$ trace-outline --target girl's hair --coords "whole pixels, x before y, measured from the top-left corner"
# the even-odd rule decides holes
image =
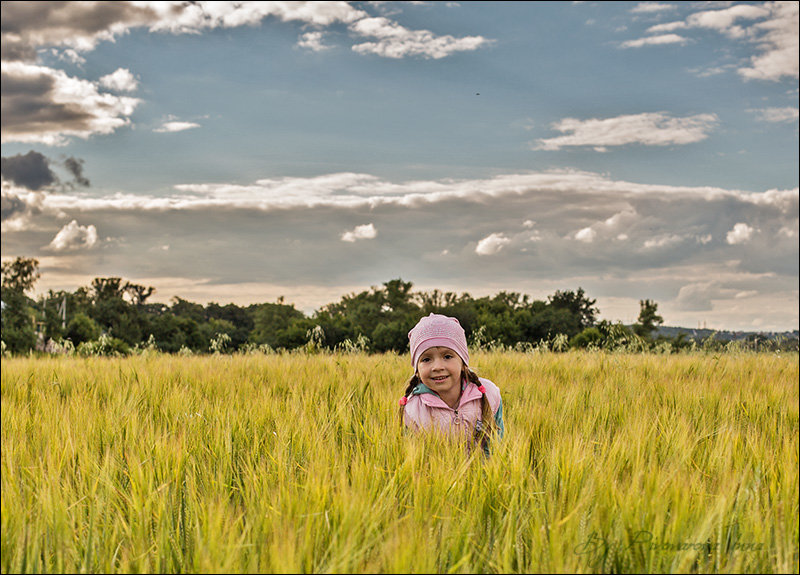
[[[488,450],[489,439],[496,432],[496,424],[492,410],[488,399],[483,392],[481,399],[481,416],[482,422],[476,423],[475,436],[476,442],[482,446],[485,451]],[[466,365],[462,365],[462,378],[477,386],[482,385],[478,375],[474,372]],[[422,382],[416,372],[407,383],[403,398],[410,398],[413,391]],[[401,428],[404,426],[404,414],[405,404],[401,404],[399,411],[399,420]]]

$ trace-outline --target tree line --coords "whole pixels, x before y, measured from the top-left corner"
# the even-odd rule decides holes
[[[72,349],[89,353],[126,353],[147,348],[169,353],[202,353],[259,350],[270,351],[302,349],[350,350],[405,353],[408,348],[408,332],[424,314],[437,313],[458,317],[471,345],[485,348],[524,349],[543,345],[556,349],[634,345],[643,349],[659,344],[650,336],[663,321],[653,300],[642,300],[638,322],[630,327],[598,320],[599,310],[583,289],[558,291],[543,300],[532,300],[528,295],[505,291],[492,296],[480,297],[441,291],[415,292],[412,283],[397,278],[359,293],[348,294],[308,316],[280,298],[275,302],[243,306],[213,303],[202,305],[175,296],[169,304],[147,302],[156,290],[115,277],[98,278],[73,292],[52,290],[34,300],[27,295],[40,276],[38,260],[20,257],[2,264],[2,341],[4,353],[22,354],[34,350]],[[668,343],[677,350],[691,343],[680,336]]]

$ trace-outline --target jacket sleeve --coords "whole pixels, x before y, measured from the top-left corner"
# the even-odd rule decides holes
[[[417,395],[413,395],[408,401],[404,409],[404,422],[406,427],[415,431],[427,428],[430,424],[430,416],[425,406]]]

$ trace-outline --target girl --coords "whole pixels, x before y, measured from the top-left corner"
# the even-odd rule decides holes
[[[413,430],[436,430],[461,436],[480,445],[488,455],[490,439],[494,436],[501,438],[504,431],[502,404],[499,388],[487,379],[478,377],[469,367],[469,355],[464,330],[456,318],[432,313],[424,318],[408,333],[412,365],[415,370],[400,401],[401,409],[401,424]]]

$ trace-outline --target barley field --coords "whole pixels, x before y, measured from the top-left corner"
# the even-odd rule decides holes
[[[798,356],[760,353],[621,354],[601,352],[475,352],[471,357],[474,370],[501,386],[506,432],[489,457],[431,437],[414,437],[400,432],[397,401],[411,373],[407,356],[307,353],[192,356],[149,354],[120,358],[6,358],[2,359],[2,573],[250,573],[657,573],[798,573]]]

